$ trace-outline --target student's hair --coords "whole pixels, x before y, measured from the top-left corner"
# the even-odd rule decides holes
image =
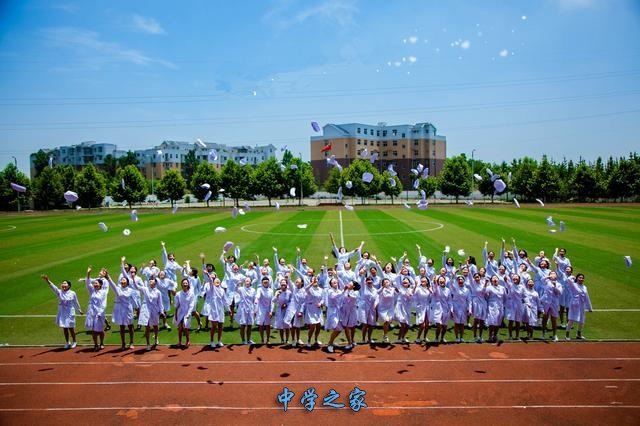
[[[153,262],[154,266],[157,266],[157,261],[154,259],[149,260],[152,262]]]
[[[469,257],[468,255],[468,263],[471,264],[476,265],[476,261],[475,257],[470,255]]]
[[[205,265],[208,270],[209,268],[213,271],[215,272],[216,270],[214,265],[210,263],[208,263]]]
[[[558,251],[561,252],[559,251],[564,251],[566,254],[566,249],[564,247],[560,247]]]
[[[576,280],[580,277],[582,277],[584,279],[585,277],[583,273],[580,273],[576,274]]]
[[[386,269],[386,266],[389,265],[391,266],[391,272],[395,274],[396,273],[395,266],[393,263],[394,262],[387,262],[387,263],[383,269]]]
[[[68,285],[70,289],[72,287],[72,283],[71,280],[63,280],[62,283],[65,283],[65,281]]]
[[[190,282],[187,278],[183,278],[181,281],[181,285],[185,283],[185,281],[187,285],[190,286]]]
[[[353,289],[357,291],[359,291],[361,287],[360,283],[356,282],[358,281],[353,281]]]
[[[447,265],[449,265],[449,261],[451,261],[452,264],[455,265],[455,260],[451,257],[447,257],[445,263]]]
[[[266,277],[266,276],[262,278],[261,282],[270,281],[269,277]]]
[[[192,266],[191,271],[193,273],[194,277],[197,277],[198,276],[198,272],[199,272],[197,268],[193,268]]]
[[[520,249],[518,250],[518,254],[519,256],[520,252],[524,253],[524,257],[528,257],[528,252],[524,249]]]

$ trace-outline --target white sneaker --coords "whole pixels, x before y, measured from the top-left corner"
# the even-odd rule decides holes
[[[577,335],[576,338],[577,339],[582,340],[586,340],[586,337],[585,336],[580,334],[581,335]]]
[[[76,342],[72,342],[70,346],[71,349],[76,348],[77,344]]]
[[[147,351],[151,351],[151,345],[147,345],[146,348]]]
[[[376,342],[376,340],[372,338],[369,342],[371,344],[377,343]]]
[[[460,343],[465,343],[465,340],[462,338],[460,338]]]
[[[70,348],[70,344],[68,342],[66,343],[65,344],[63,348],[65,349],[69,349]]]
[[[552,339],[553,342],[557,342],[558,340],[558,339],[557,335],[554,335]]]
[[[568,336],[565,336],[565,340],[568,341],[572,340],[571,339],[570,336],[566,335]]]
[[[308,348],[311,348],[312,346],[312,345],[310,342],[306,344],[307,349]]]
[[[334,353],[334,349],[333,345],[329,345],[327,348],[327,351],[330,353]]]
[[[219,341],[217,344],[217,347],[222,348],[220,347],[224,347],[224,346],[223,342]]]
[[[322,342],[318,340],[314,343],[318,346],[322,346]]]
[[[423,342],[419,339],[416,339],[415,342],[416,344],[420,344]]]
[[[354,341],[352,344],[353,347],[357,346],[357,343]]]
[[[407,344],[411,343],[410,342],[407,338],[403,338],[402,341],[402,343]]]
[[[456,343],[460,343],[460,338],[456,338],[455,341]]]
[[[302,340],[298,340],[297,344],[301,347],[304,346],[304,342]]]
[[[349,344],[345,346],[344,349],[344,350],[348,350],[347,351],[352,349],[353,347],[353,345]]]
[[[431,341],[427,338],[426,337],[423,341],[424,344],[425,342],[425,344],[430,342]]]
[[[294,347],[298,347],[296,346],[298,345],[296,341],[293,341],[292,346],[292,347],[296,348]]]
[[[249,340],[247,343],[250,345],[255,345],[255,342],[253,340]]]

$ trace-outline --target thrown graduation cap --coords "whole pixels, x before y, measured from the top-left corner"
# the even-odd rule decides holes
[[[412,168],[410,171],[412,171],[410,172],[416,176],[420,174],[419,173],[417,169]]]
[[[510,182],[511,182],[512,178],[512,172],[508,172],[507,181]]]
[[[80,210],[83,208],[79,205],[76,205],[76,210]]]
[[[420,192],[421,198],[422,200],[426,200],[426,193],[425,191],[421,189]]]
[[[298,166],[295,164],[291,164],[290,167],[291,170],[298,170]]]
[[[286,169],[286,166],[282,164],[280,164],[280,168],[283,173]]]
[[[559,228],[560,232],[564,232],[565,230],[565,223],[564,221],[560,221],[559,226]]]
[[[409,204],[405,203],[403,203],[405,209],[411,209],[411,206]]]
[[[240,247],[238,246],[236,246],[234,251],[234,255],[236,259],[238,259],[240,258],[241,250],[240,252]]]
[[[458,255],[462,257],[464,257],[466,253],[465,253],[464,249],[459,249],[457,252]]]
[[[307,224],[299,224],[296,226],[300,229],[305,229],[307,228]]]
[[[238,214],[243,215],[245,215],[246,214],[244,210],[241,208],[239,209],[238,210]]]
[[[353,187],[353,183],[349,180],[345,183],[345,186],[349,189],[351,189]]]
[[[209,200],[212,195],[212,191],[208,191],[205,196],[204,199],[205,202]]]
[[[10,185],[12,189],[18,192],[20,192],[22,193],[26,191],[26,187],[12,182]]]
[[[339,187],[337,194],[337,199],[338,201],[342,201],[343,195],[342,191],[342,187]]]
[[[556,229],[549,229],[549,232],[554,233],[558,232],[557,231]]]
[[[214,231],[217,233],[221,233],[226,232],[226,228],[219,226],[217,227],[216,227]]]
[[[98,225],[103,232],[107,232],[108,230],[108,226],[103,222],[99,222]]]
[[[226,191],[224,190],[226,189],[222,188],[218,190],[219,193],[223,193]]]
[[[395,187],[397,184],[395,179],[393,178],[389,178],[388,181],[389,186],[391,187]]]
[[[450,246],[445,246],[444,253],[449,253],[450,251]]]
[[[416,168],[416,171],[417,169],[418,173],[421,173],[423,171],[424,167],[421,163],[419,163]]]
[[[241,166],[245,166],[247,163],[247,159],[244,157],[242,157],[238,162]]]
[[[352,211],[354,210],[354,207],[352,205],[346,204],[344,206],[347,210]]]
[[[228,241],[224,244],[223,249],[223,251],[227,251],[232,247],[234,246],[234,243],[230,241]]]
[[[122,232],[124,236],[128,236],[132,233],[131,232],[129,229],[125,228]]]
[[[368,150],[365,148],[361,151],[360,156],[361,158],[366,159],[368,156]]]
[[[163,151],[161,150],[157,150],[156,153],[159,157],[160,156],[163,154]]]
[[[376,161],[378,157],[378,153],[377,152],[373,152],[375,153],[372,153],[369,159],[370,163],[372,163],[372,164]]]
[[[78,200],[78,194],[75,192],[71,191],[67,191],[64,193],[64,197],[66,201],[70,202],[74,202]]]
[[[513,201],[517,208],[520,208],[520,205],[517,199],[515,198],[514,197]]]
[[[207,157],[209,162],[214,162],[218,160],[218,154],[216,150],[215,149],[211,149],[209,152]]]
[[[137,210],[135,209],[131,211],[131,219],[133,222],[137,222],[138,221]]]
[[[177,213],[179,207],[178,204],[175,204],[172,210],[172,213],[175,214]]]
[[[310,123],[312,128],[315,132],[320,132],[321,130],[321,129],[318,123],[314,121]]]
[[[244,209],[248,212],[251,210],[249,202],[247,202],[245,201],[243,205]]]
[[[545,205],[543,201],[541,199],[537,198],[536,197],[536,201],[540,204],[541,207],[545,207]]]
[[[297,188],[294,187],[290,188],[289,193],[291,197],[295,197],[296,195],[296,189]]]
[[[423,178],[427,178],[429,175],[429,168],[427,167],[425,167],[422,172],[422,176]]]
[[[414,180],[413,184],[413,188],[417,190],[419,187],[419,179],[415,179],[417,180]]]
[[[493,184],[495,189],[497,193],[500,193],[505,191],[506,187],[506,183],[501,179],[498,179],[493,182]]]
[[[123,177],[121,180],[121,187],[124,191],[125,187],[125,181]]]
[[[632,260],[631,256],[624,256],[624,260],[625,262],[627,267],[630,268],[632,265]]]
[[[53,156],[50,156],[48,160],[48,164],[49,168],[52,168],[53,166]]]
[[[486,172],[490,175],[488,176],[492,176],[495,174],[488,168],[486,168]]]
[[[548,226],[555,226],[555,223],[553,221],[552,216],[550,216],[546,218],[546,222]]]
[[[280,210],[280,205],[277,201],[275,204],[275,210]]]
[[[481,181],[483,180],[481,175],[480,177],[480,175],[476,173],[475,175],[474,173],[474,177],[477,181]]]
[[[206,149],[207,146],[206,145],[199,137],[197,140],[196,138],[196,144],[200,147],[204,149]]]
[[[366,183],[371,183],[374,177],[374,175],[373,174],[369,172],[365,172],[362,176],[362,180]]]
[[[238,210],[237,207],[233,207],[232,210],[231,215],[232,213],[232,218],[234,219],[236,218],[238,214]]]
[[[466,200],[464,201],[467,206],[473,206],[473,204],[474,204],[472,200]]]
[[[396,176],[397,174],[393,167],[393,164],[389,164],[387,169],[390,175],[392,176]]]
[[[204,183],[199,186],[203,189],[205,189],[209,190],[210,188],[210,184],[208,183]]]
[[[428,207],[428,202],[425,200],[419,200],[417,204],[417,208],[420,209],[427,209]]]

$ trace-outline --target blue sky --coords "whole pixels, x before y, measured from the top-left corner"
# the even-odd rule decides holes
[[[436,1],[281,0],[233,2],[187,1],[53,1],[0,1],[0,167],[4,167],[15,156],[22,171],[28,172],[28,154],[40,148],[74,144],[87,140],[111,142],[126,150],[155,146],[165,140],[205,141],[235,144],[272,144],[309,157],[310,120],[321,124],[355,122],[400,124],[431,121],[448,140],[448,155],[474,151],[477,159],[500,161],[528,155],[539,159],[543,152],[558,160],[626,155],[640,146],[640,2],[631,0]]]

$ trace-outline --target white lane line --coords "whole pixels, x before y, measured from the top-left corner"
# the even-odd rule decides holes
[[[209,385],[213,384],[258,385],[267,384],[272,385],[311,384],[474,384],[497,383],[552,383],[563,382],[586,383],[640,382],[640,378],[624,378],[620,379],[612,378],[593,378],[589,379],[579,378],[577,379],[456,379],[452,380],[444,379],[414,380],[319,380],[312,379],[304,380],[281,380],[271,381],[267,380],[247,381],[213,379],[209,380],[185,381],[137,381],[133,380],[121,381],[70,382],[12,382],[0,383],[0,386],[74,386],[99,385],[167,385]]]
[[[6,362],[0,363],[0,366],[41,365],[116,365],[120,366],[135,365],[164,364],[185,364],[187,363],[196,365],[209,364],[365,364],[388,363],[445,363],[510,362],[525,362],[529,363],[538,362],[595,362],[599,361],[608,362],[608,361],[635,362],[640,361],[639,357],[600,357],[596,358],[582,357],[573,357],[569,358],[485,358],[453,359],[385,359],[378,360],[370,359],[338,360],[333,361],[324,359],[314,360],[200,360],[180,360],[146,361],[142,360],[138,361],[99,361],[31,362]]]
[[[344,242],[343,225],[342,210],[339,210],[339,214],[340,230],[341,243],[341,247],[344,247]]]
[[[156,410],[163,411],[198,410],[265,411],[283,411],[283,406],[263,407],[209,406],[190,406],[170,405],[168,406],[142,406],[138,407],[130,406],[100,407],[62,407],[40,408],[0,408],[0,412],[60,412],[83,411],[127,411],[131,410],[142,411]],[[477,410],[481,409],[492,410],[535,409],[640,409],[640,405],[622,405],[618,403],[613,405],[605,405],[601,404],[595,405],[507,405],[485,406],[481,405],[463,406],[368,406],[362,409],[363,413],[369,410]],[[289,406],[287,410],[306,410],[306,407],[296,406]],[[335,408],[327,407],[317,407],[313,410],[335,410]],[[346,406],[343,410],[349,410]]]

